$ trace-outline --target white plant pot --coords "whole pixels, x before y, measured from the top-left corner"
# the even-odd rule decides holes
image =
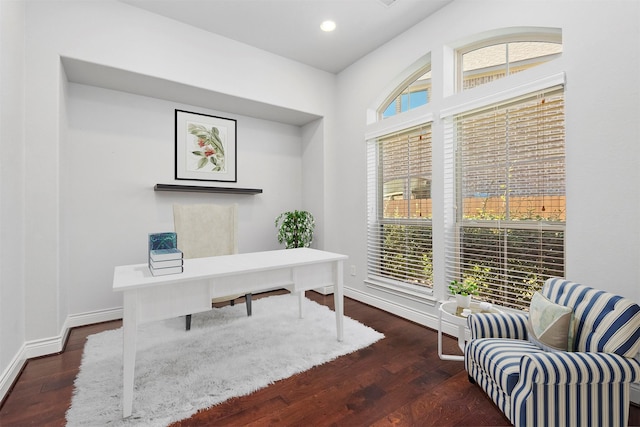
[[[468,308],[470,307],[471,299],[471,295],[467,295],[465,296],[458,294],[457,293],[456,298],[457,306],[463,308]]]

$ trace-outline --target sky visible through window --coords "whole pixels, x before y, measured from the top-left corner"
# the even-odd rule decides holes
[[[425,105],[429,102],[431,87],[431,71],[428,71],[412,82],[405,87],[402,92],[387,105],[382,114],[382,119],[416,108],[420,106]]]

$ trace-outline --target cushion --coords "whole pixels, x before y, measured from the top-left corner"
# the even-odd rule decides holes
[[[568,351],[569,332],[572,316],[572,308],[554,303],[537,291],[532,298],[529,310],[529,315],[527,327],[529,341],[546,351]]]
[[[525,340],[513,339],[489,338],[482,338],[480,339],[474,339],[467,343],[467,347],[465,351],[467,362],[473,364],[495,382],[496,386],[507,395],[510,396],[519,379],[522,356],[542,351],[539,347]]]

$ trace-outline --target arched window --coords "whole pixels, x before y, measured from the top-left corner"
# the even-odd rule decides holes
[[[550,28],[547,34],[541,29],[535,34],[514,34],[486,40],[457,49],[458,91],[486,84],[486,90],[478,92],[471,91],[441,114],[445,128],[445,175],[451,177],[445,188],[445,280],[470,280],[480,285],[479,299],[511,308],[526,309],[533,293],[539,290],[548,277],[564,275],[565,209],[565,155],[564,72],[547,75],[531,74],[531,79],[522,78],[499,85],[499,90],[490,90],[492,81],[526,70],[558,57],[562,53],[561,34]]]
[[[430,65],[420,70],[419,76],[415,79],[411,79],[409,83],[401,86],[399,91],[394,92],[391,98],[386,101],[380,111],[380,116],[382,119],[394,116],[398,114],[415,108],[427,104],[431,98],[431,72]]]
[[[431,55],[426,56],[390,84],[385,95],[368,112],[367,147],[368,165],[367,285],[396,294],[414,298],[446,292],[446,284],[453,280],[473,280],[480,285],[479,299],[511,308],[526,308],[531,295],[540,288],[546,277],[564,275],[565,187],[564,144],[564,72],[559,69],[561,62],[550,62],[562,55],[562,36],[560,28],[500,28],[475,37],[475,41],[445,47],[442,63],[431,63]],[[437,79],[432,91],[431,67],[436,71],[456,70],[447,78]],[[486,83],[484,89],[453,94],[454,89],[460,92]],[[433,218],[441,218],[441,226],[434,228]],[[546,62],[544,69],[530,70]],[[433,235],[440,244],[433,246]],[[516,78],[508,78],[515,73],[522,73]],[[490,83],[501,78],[505,80],[496,84]],[[439,155],[432,157],[432,149]]]
[[[412,295],[432,293],[433,284],[432,247],[432,205],[431,201],[432,161],[432,114],[416,109],[427,104],[431,97],[431,65],[424,63],[430,55],[426,55],[404,81],[393,88],[377,109],[377,125],[372,133],[367,135],[368,173],[368,253],[367,280],[370,285],[393,289],[394,292],[408,292]]]
[[[560,34],[551,33],[514,34],[506,37],[486,39],[479,43],[471,44],[457,50],[458,58],[457,77],[458,91],[470,89],[542,64],[560,56],[562,52],[562,43]]]

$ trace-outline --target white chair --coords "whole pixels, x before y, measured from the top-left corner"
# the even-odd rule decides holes
[[[185,259],[237,254],[237,204],[227,206],[211,204],[179,205],[173,205],[174,226],[177,237],[177,246],[183,253]],[[239,294],[212,299],[212,303],[228,301],[233,305],[236,299],[243,295]],[[251,294],[245,294],[247,315],[251,317]],[[191,315],[186,316],[186,329],[189,330],[191,325]]]

